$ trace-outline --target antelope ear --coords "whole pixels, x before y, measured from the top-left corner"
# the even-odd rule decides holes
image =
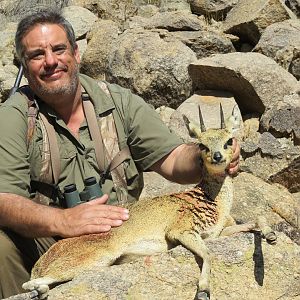
[[[185,115],[183,115],[183,119],[188,130],[190,137],[195,138],[199,138],[201,135],[201,131],[199,127],[192,123],[190,121]]]
[[[238,105],[236,104],[233,108],[231,116],[226,120],[226,127],[229,131],[233,133],[240,129],[241,124],[242,120],[241,121],[241,116]]]

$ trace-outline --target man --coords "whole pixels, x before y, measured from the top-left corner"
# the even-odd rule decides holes
[[[120,144],[128,144],[131,154],[131,158],[125,169],[129,201],[137,200],[142,186],[141,173],[146,170],[152,170],[173,181],[184,184],[189,183],[198,183],[201,179],[202,169],[198,146],[185,144],[165,127],[153,110],[138,97],[116,85],[108,85],[113,100],[105,94],[94,80],[78,73],[80,58],[72,27],[60,14],[52,11],[42,11],[25,18],[19,23],[16,35],[16,52],[23,66],[30,89],[34,94],[39,107],[39,114],[44,115],[54,127],[58,143],[61,169],[58,180],[58,186],[61,191],[68,184],[75,183],[79,190],[83,190],[83,179],[93,176],[99,181],[100,173],[96,160],[95,149],[86,120],[86,115],[82,99],[82,87],[87,91],[99,118],[117,110],[122,110],[124,131],[128,133],[125,141],[119,141]],[[31,269],[36,260],[54,243],[60,238],[73,237],[86,234],[106,232],[113,227],[121,226],[129,217],[128,212],[125,208],[106,204],[116,202],[116,196],[111,175],[105,178],[102,188],[105,195],[92,201],[67,209],[62,209],[55,204],[56,199],[52,199],[53,205],[43,205],[32,200],[32,182],[38,178],[43,162],[43,136],[41,122],[37,120],[33,135],[28,146],[28,104],[25,96],[17,93],[0,107],[0,179],[0,258],[0,297],[6,297],[22,292],[21,284],[29,279]],[[239,148],[235,141],[235,156],[227,171],[233,175],[238,169]]]

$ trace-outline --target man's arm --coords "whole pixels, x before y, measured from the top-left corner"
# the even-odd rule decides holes
[[[171,181],[176,182],[182,184],[187,184],[198,183],[202,180],[203,168],[202,162],[200,158],[200,152],[199,147],[195,144],[182,144],[176,148],[167,155],[154,164],[150,169],[158,173],[167,179]],[[234,153],[233,158],[231,162],[228,167],[228,172],[231,176],[238,172],[239,167],[239,163],[240,147],[234,138],[233,147]]]
[[[113,227],[122,225],[123,221],[128,220],[128,211],[124,208],[108,205],[104,205],[108,198],[107,194],[97,199],[77,206],[73,208],[65,209],[60,209],[38,204],[27,198],[13,194],[5,193],[0,193],[0,226],[6,227],[28,237],[40,237],[55,236],[70,237],[79,236],[85,234],[107,232]]]

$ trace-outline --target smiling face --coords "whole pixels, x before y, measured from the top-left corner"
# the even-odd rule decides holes
[[[74,95],[78,87],[79,78],[78,77],[80,58],[78,48],[73,51],[69,42],[65,31],[61,26],[54,24],[38,24],[25,34],[22,40],[22,43],[25,49],[24,54],[26,66],[24,72],[30,86],[35,93],[42,99],[53,98],[53,96],[64,95]]]

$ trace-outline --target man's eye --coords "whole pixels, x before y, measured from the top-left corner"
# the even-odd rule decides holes
[[[31,55],[30,59],[35,60],[40,60],[44,58],[44,54],[36,54],[32,56]]]
[[[54,52],[58,55],[60,55],[64,53],[66,49],[67,48],[62,46],[60,47],[54,48],[53,51]]]
[[[54,52],[59,55],[63,54],[65,51],[65,49],[56,49]]]

